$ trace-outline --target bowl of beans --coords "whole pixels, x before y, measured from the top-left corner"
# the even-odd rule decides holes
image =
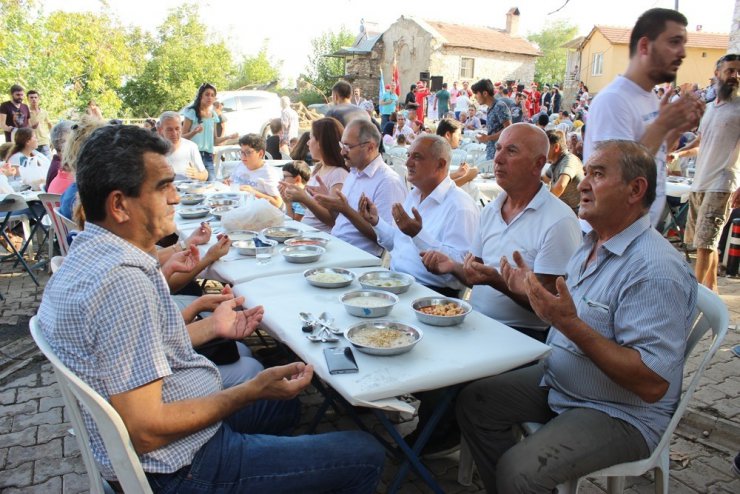
[[[439,296],[433,296],[431,297],[424,297],[417,299],[412,302],[412,307],[418,320],[423,323],[436,326],[451,326],[461,324],[465,318],[472,310],[472,306],[463,300]]]

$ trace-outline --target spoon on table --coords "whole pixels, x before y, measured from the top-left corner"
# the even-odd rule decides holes
[[[311,335],[306,335],[306,338],[313,342],[320,342],[324,343],[329,342],[336,342],[340,340],[338,338],[328,333],[325,328],[322,328],[317,335],[309,334]]]
[[[324,328],[335,335],[341,335],[344,333],[339,329],[332,326],[334,322],[334,318],[333,318],[326,312],[322,312],[318,318],[318,323]]]
[[[304,323],[301,329],[305,333],[313,333],[314,330],[317,324],[317,322],[311,313],[299,312],[299,317]]]

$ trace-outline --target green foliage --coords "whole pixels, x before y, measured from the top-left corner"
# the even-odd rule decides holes
[[[537,43],[543,55],[537,59],[535,67],[535,81],[541,84],[548,83],[554,83],[562,81],[566,70],[567,52],[566,48],[560,48],[563,44],[573,39],[577,34],[577,27],[566,21],[561,20],[553,23],[549,23],[539,32],[528,36],[528,40]]]
[[[268,55],[268,47],[269,41],[265,39],[258,53],[254,56],[244,56],[236,69],[236,74],[229,84],[229,89],[234,89],[251,88],[268,84],[277,81],[280,77],[280,69],[282,65],[282,61],[272,61]]]
[[[308,57],[308,63],[305,68],[306,72],[300,77],[326,95],[330,94],[331,88],[344,73],[344,59],[325,56],[337,51],[343,47],[351,46],[355,38],[346,27],[342,26],[338,32],[328,31],[311,40],[311,53]]]
[[[159,28],[156,38],[150,43],[148,60],[140,76],[128,81],[121,92],[123,99],[136,115],[156,116],[166,110],[178,110],[193,100],[199,86],[204,82],[208,82],[219,88],[225,88],[233,71],[231,54],[223,41],[209,41],[207,37],[207,27],[199,19],[198,8],[194,5],[190,4],[173,9]]]

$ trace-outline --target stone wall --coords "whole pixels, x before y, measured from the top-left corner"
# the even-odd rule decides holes
[[[392,66],[395,55],[398,66],[402,97],[408,92],[410,85],[416,83],[419,79],[420,72],[430,71],[430,59],[435,50],[439,49],[439,42],[433,38],[429,32],[412,20],[401,17],[385,31],[382,37],[385,49],[380,60],[386,82],[392,79]]]
[[[496,81],[516,80],[528,85],[534,78],[536,57],[525,55],[500,52],[492,52],[467,48],[445,47],[432,54],[430,69],[432,76],[442,76],[449,86],[454,81],[463,81],[460,77],[460,57],[472,58],[475,60],[473,77],[467,79],[473,82],[486,78]]]

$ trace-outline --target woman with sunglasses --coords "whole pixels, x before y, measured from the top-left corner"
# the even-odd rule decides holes
[[[197,144],[205,167],[208,172],[208,180],[212,181],[215,176],[213,160],[214,147],[229,139],[238,137],[237,133],[226,136],[217,136],[217,124],[221,122],[214,108],[217,94],[216,88],[208,83],[204,83],[199,88],[194,102],[183,111],[183,130],[182,137],[190,140]]]
[[[302,221],[307,224],[325,232],[330,232],[334,222],[335,215],[315,201],[312,196],[312,192],[326,193],[330,191],[340,191],[349,171],[340,151],[340,144],[344,128],[338,120],[330,117],[325,117],[312,122],[311,131],[308,143],[311,156],[316,164],[305,188],[299,187],[292,183],[281,182],[280,190],[284,201],[289,202],[298,202],[304,205],[306,209]]]

